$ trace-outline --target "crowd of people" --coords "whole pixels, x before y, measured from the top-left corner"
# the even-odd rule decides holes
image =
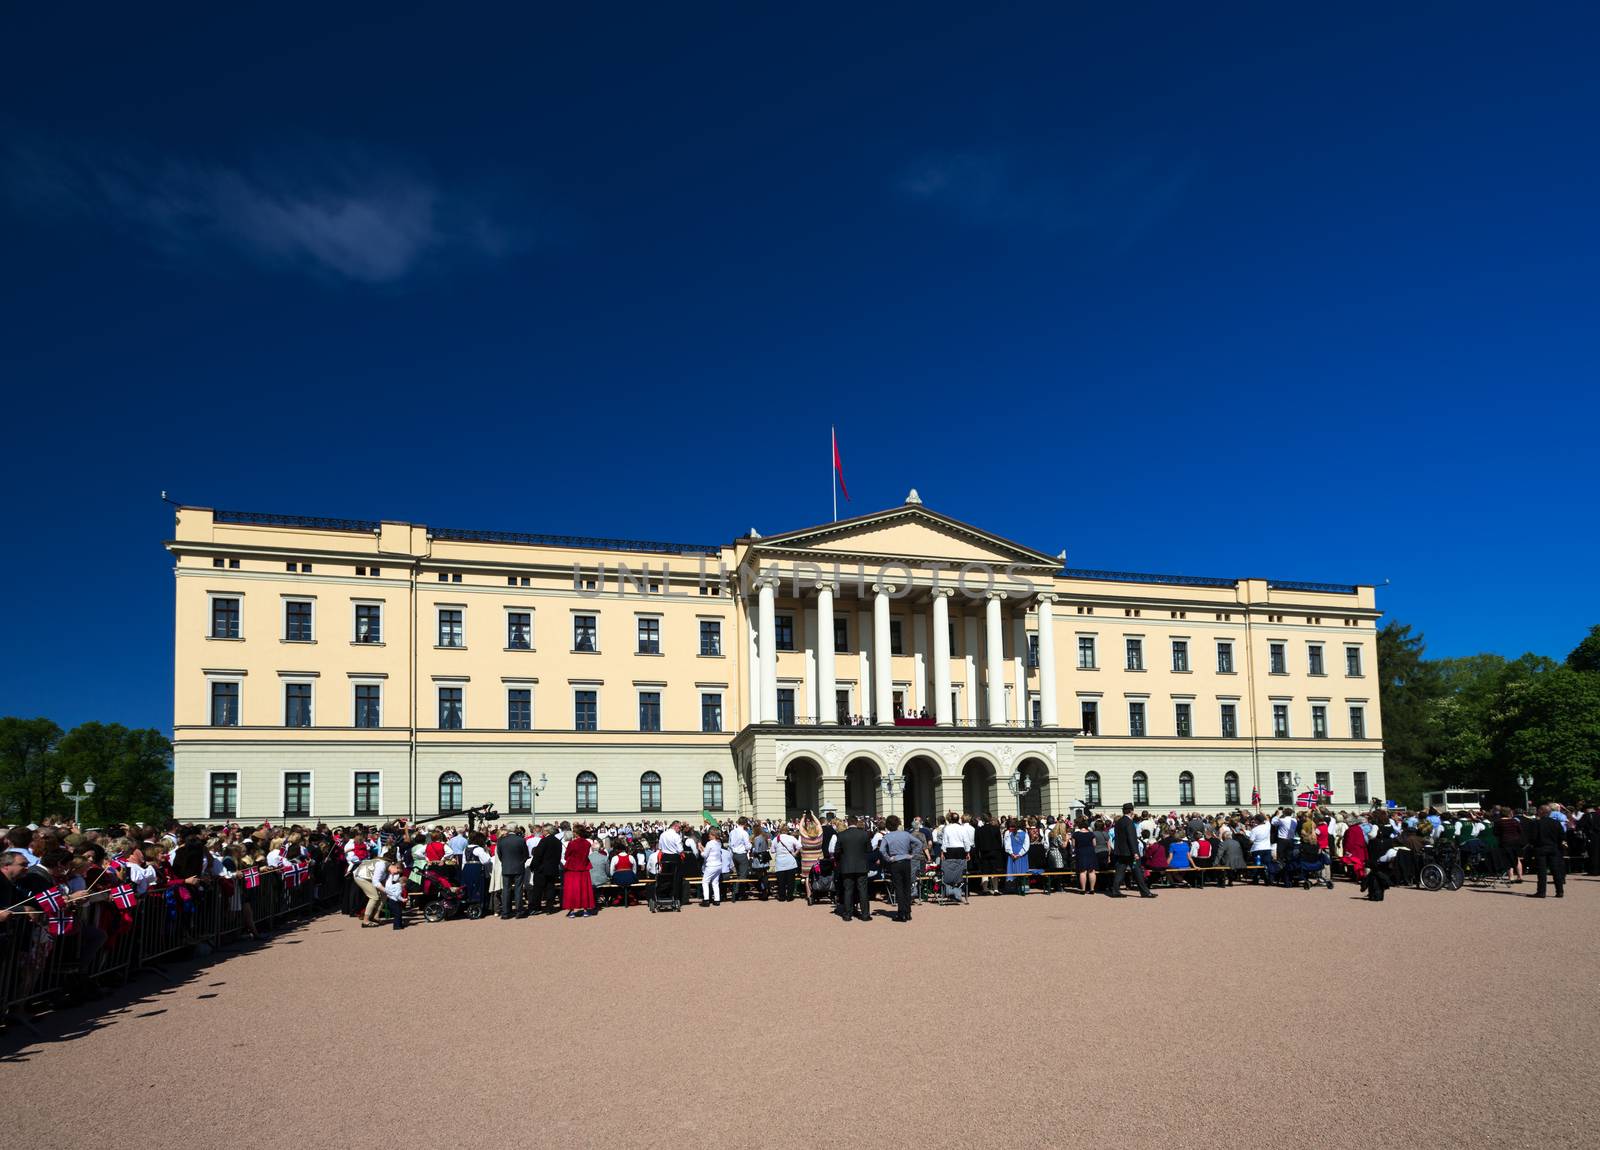
[[[404,926],[410,910],[443,892],[501,919],[558,913],[574,919],[639,902],[643,883],[675,900],[715,907],[739,898],[828,900],[843,918],[862,918],[876,888],[893,902],[895,920],[908,920],[915,903],[932,894],[951,900],[1038,890],[1155,896],[1154,887],[1250,882],[1311,888],[1346,876],[1377,901],[1395,884],[1415,884],[1423,861],[1447,842],[1465,862],[1503,872],[1512,883],[1537,873],[1536,897],[1564,894],[1565,860],[1576,856],[1590,875],[1600,873],[1600,812],[1547,804],[1532,812],[1500,807],[1471,812],[1302,810],[1154,813],[1125,804],[1122,812],[1004,818],[952,812],[937,820],[860,816],[686,821],[466,825],[412,824],[405,820],[354,826],[125,825],[92,830],[61,821],[8,829],[0,856],[0,932],[21,915],[37,926],[58,898],[67,906],[156,891],[180,899],[208,897],[213,890],[232,901],[249,936],[262,934],[253,912],[253,876],[279,870],[312,884],[316,898],[360,916],[364,926]],[[104,929],[88,921],[79,944],[89,951],[105,939]]]

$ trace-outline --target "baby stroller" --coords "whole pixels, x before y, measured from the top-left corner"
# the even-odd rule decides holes
[[[678,896],[678,860],[662,857],[659,861],[658,872],[650,884],[647,894],[647,908],[653,913],[660,911],[681,911],[681,902]]]
[[[824,867],[821,861],[813,863],[810,873],[810,886],[808,896],[808,906],[825,901],[830,902],[834,901],[835,885],[835,877],[830,869]]]
[[[945,857],[939,862],[938,879],[931,900],[942,904],[960,903],[965,906],[968,902],[967,874],[967,860],[963,858],[951,858]]]

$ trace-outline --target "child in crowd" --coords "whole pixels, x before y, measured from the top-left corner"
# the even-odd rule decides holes
[[[385,897],[393,918],[394,928],[398,930],[404,928],[405,890],[404,872],[398,863],[391,863],[388,867],[384,887]]]

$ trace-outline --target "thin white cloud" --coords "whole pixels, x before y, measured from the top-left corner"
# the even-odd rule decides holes
[[[100,221],[122,227],[164,253],[181,258],[229,250],[266,267],[306,271],[363,284],[388,284],[400,281],[431,261],[452,255],[497,258],[517,246],[512,234],[471,197],[447,192],[431,180],[396,164],[355,158],[329,162],[305,159],[244,168],[173,161],[157,164],[130,158],[17,150],[8,157],[6,182],[15,200],[37,211]]]
[[[1121,242],[1131,242],[1177,207],[1195,172],[1191,165],[1163,166],[1149,156],[1134,156],[1107,167],[1070,174],[1047,164],[1027,163],[1016,152],[994,151],[986,152],[938,152],[924,155],[901,172],[895,186],[905,198],[943,210],[970,225],[991,228],[1021,228],[1052,235],[1095,229],[1108,231]]]

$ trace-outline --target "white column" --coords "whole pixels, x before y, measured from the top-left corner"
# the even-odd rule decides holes
[[[1008,715],[1009,718],[1025,722],[1029,719],[1028,704],[1026,655],[1027,657],[1027,636],[1025,618],[1020,612],[1012,618],[1013,644],[1013,681],[1015,685],[1012,693],[1013,713]]]
[[[979,635],[978,620],[974,614],[968,613],[962,619],[964,654],[964,672],[966,720],[969,725],[977,725],[979,721],[979,705],[983,695],[977,676],[977,653]]]
[[[857,712],[866,722],[873,707],[873,675],[874,665],[873,620],[870,612],[862,610],[856,613],[855,633],[858,639],[859,653],[859,684],[855,701]]]
[[[767,576],[759,582],[758,618],[759,636],[761,722],[772,723],[777,721],[777,665],[775,645],[775,595],[776,579]]]
[[[1053,638],[1053,595],[1045,594],[1040,596],[1038,606],[1038,633],[1039,673],[1041,704],[1041,722],[1044,727],[1056,727],[1059,723],[1056,693],[1056,671]]]
[[[747,679],[748,683],[747,695],[749,711],[748,722],[754,724],[762,721],[761,702],[761,664],[758,641],[758,627],[752,615],[752,605],[747,594],[743,599],[744,614],[747,625],[746,655],[748,667]]]
[[[893,725],[893,686],[889,653],[891,649],[890,598],[896,587],[888,584],[874,584],[875,595],[873,617],[874,646],[876,659],[873,699],[877,725]]]
[[[806,719],[812,723],[816,722],[818,714],[818,660],[821,650],[817,629],[817,612],[813,609],[806,609],[804,613],[804,625],[806,634],[805,657],[805,669]]]
[[[836,656],[834,648],[834,620],[833,605],[834,587],[830,582],[818,585],[817,629],[818,709],[817,713],[822,723],[836,723],[838,719],[836,701]]]
[[[913,679],[916,697],[915,701],[908,700],[908,707],[926,708],[930,717],[934,713],[930,704],[927,659],[928,650],[927,633],[927,618],[918,612],[911,620],[912,634]]]
[[[948,603],[953,591],[945,588],[935,588],[933,595],[932,627],[933,631],[933,673],[934,713],[937,725],[948,726],[952,724],[951,695],[949,624]]]
[[[1004,721],[1002,612],[1001,601],[1006,597],[1004,592],[987,592],[985,636],[986,644],[986,674],[988,709],[988,723],[995,726]],[[767,615],[763,614],[763,632],[767,627]],[[765,639],[763,645],[763,658],[766,658]]]

